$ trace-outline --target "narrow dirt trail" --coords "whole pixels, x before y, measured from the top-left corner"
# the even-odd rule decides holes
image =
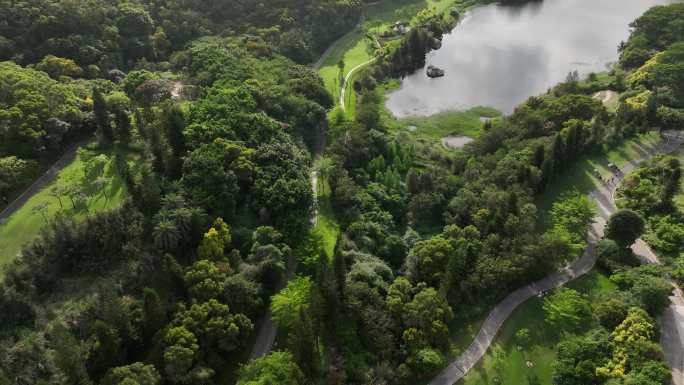
[[[482,358],[492,343],[502,325],[517,307],[541,291],[546,291],[563,285],[587,273],[593,268],[597,257],[595,251],[596,244],[603,236],[603,230],[607,220],[617,209],[615,203],[614,194],[619,182],[615,184],[602,184],[589,194],[598,206],[598,214],[589,232],[587,248],[582,257],[559,272],[512,292],[491,311],[471,345],[432,380],[428,385],[451,385],[465,376]],[[675,299],[665,315],[667,322],[663,322],[663,335],[667,335],[670,343],[663,346],[671,366],[675,385],[684,385],[681,381],[682,371],[682,344],[684,336],[684,313],[681,306],[676,304],[681,298]],[[667,134],[666,140],[657,150],[638,160],[634,160],[625,166],[618,177],[620,180],[636,168],[640,162],[656,155],[670,153],[679,148],[683,140]],[[640,239],[634,247],[638,254],[655,256],[645,243]],[[672,315],[667,318],[671,311]]]
[[[348,82],[355,72],[372,63],[377,60],[377,57],[369,60],[356,66],[348,72],[344,79],[341,90],[340,95],[340,109],[345,113],[345,95]]]

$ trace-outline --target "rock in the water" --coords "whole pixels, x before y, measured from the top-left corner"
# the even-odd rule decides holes
[[[439,39],[434,38],[432,47],[435,51],[436,50],[440,49],[442,45],[442,41]]]
[[[427,76],[428,76],[432,78],[440,77],[444,76],[445,72],[441,69],[437,67],[431,65],[427,67],[427,72],[426,70]]]

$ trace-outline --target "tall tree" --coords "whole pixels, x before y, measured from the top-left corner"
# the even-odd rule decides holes
[[[303,385],[307,383],[306,378],[304,374],[296,363],[291,353],[287,352],[273,352],[266,356],[252,361],[241,368],[237,383],[237,385],[264,385],[268,384],[291,385]]]
[[[639,214],[631,210],[621,210],[611,216],[607,224],[605,231],[605,236],[610,239],[616,242],[620,247],[624,249],[632,245],[643,232],[645,228],[645,221]]]
[[[131,132],[131,125],[130,118],[127,112],[118,108],[115,113],[116,120],[117,134],[118,138],[123,144],[127,144],[130,142]]]
[[[124,366],[112,368],[102,380],[101,385],[159,385],[161,381],[161,377],[153,365],[145,365],[141,362],[137,362],[132,364]]]
[[[174,179],[178,178],[181,173],[182,163],[182,159],[185,155],[187,150],[183,131],[185,127],[185,118],[182,111],[179,106],[174,104],[166,109],[165,114],[165,131],[167,140],[171,149],[171,158],[168,167],[168,174]]]
[[[152,155],[153,155],[152,164],[155,172],[159,174],[164,174],[166,167],[166,147],[162,137],[159,131],[158,127],[149,124],[147,132],[149,139],[149,144]]]
[[[151,288],[145,288],[143,294],[143,325],[145,336],[148,340],[155,334],[162,329],[166,321],[166,317],[164,309],[159,296],[155,290]]]
[[[118,330],[111,325],[101,320],[97,320],[94,325],[95,333],[95,341],[89,357],[91,371],[96,378],[100,378],[105,374],[106,370],[121,363],[122,358],[122,350],[121,339]]]
[[[91,385],[92,383],[85,368],[85,357],[78,342],[68,329],[62,323],[56,323],[50,333],[51,345],[57,354],[55,356],[55,363],[60,371],[66,376],[66,383],[70,385]]]
[[[107,105],[104,97],[100,90],[95,88],[93,91],[93,110],[98,130],[104,144],[107,145],[111,144],[114,140],[114,133],[112,129]]]
[[[554,174],[559,174],[564,168],[566,156],[566,148],[564,140],[562,135],[559,133],[555,136],[551,151],[553,159],[554,170]]]

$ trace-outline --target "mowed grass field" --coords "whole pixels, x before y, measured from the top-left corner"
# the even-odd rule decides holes
[[[0,224],[0,269],[13,260],[23,247],[37,236],[48,221],[60,213],[72,217],[83,218],[88,214],[116,207],[121,203],[125,196],[125,188],[122,180],[115,172],[110,155],[102,168],[86,178],[85,173],[85,163],[80,155],[75,160],[61,171],[55,179],[32,197],[3,224]],[[84,203],[74,208],[71,199],[75,194],[68,194],[63,191],[70,186],[76,187],[85,193]],[[105,184],[99,186],[92,182],[100,177]]]
[[[318,71],[324,81],[325,87],[334,97],[336,104],[339,102],[339,98],[343,77],[352,69],[358,65],[371,59],[373,53],[369,51],[369,45],[363,31],[359,29],[341,39],[320,67]],[[338,65],[341,59],[345,64],[342,74]]]
[[[488,385],[496,383],[494,378],[500,378],[502,384],[531,384],[530,379],[537,379],[539,384],[551,384],[552,366],[556,358],[555,345],[564,338],[563,332],[549,328],[544,319],[543,305],[543,299],[535,298],[526,302],[515,311],[503,326],[491,347],[480,362],[461,380],[456,384],[461,385]],[[595,270],[566,286],[586,295],[589,300],[605,293],[617,290],[616,286],[604,275]],[[530,333],[530,343],[526,346],[520,346],[515,336],[516,332],[521,329],[528,329]]]

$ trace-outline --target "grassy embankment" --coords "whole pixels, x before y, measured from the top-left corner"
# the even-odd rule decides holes
[[[406,132],[418,141],[424,144],[441,143],[441,139],[447,136],[467,136],[475,139],[480,136],[484,122],[483,118],[492,119],[493,124],[500,120],[501,112],[491,107],[474,107],[464,111],[447,111],[428,116],[414,116],[403,118],[395,118],[387,108],[383,108],[382,115],[382,119],[385,125],[394,131],[399,132]],[[384,95],[388,88],[384,88],[383,93]],[[391,84],[390,87],[395,86]]]
[[[36,237],[46,222],[55,217],[59,212],[71,217],[82,218],[92,213],[116,207],[121,203],[125,195],[125,188],[122,180],[114,170],[111,157],[102,169],[95,175],[91,174],[86,179],[83,161],[79,155],[73,162],[62,170],[55,179],[32,197],[0,227],[0,268],[4,267],[15,257],[22,247]],[[85,205],[74,208],[70,196],[65,191],[69,186],[77,187],[83,191],[86,195]],[[98,186],[94,182],[98,177],[102,177],[105,184]]]

